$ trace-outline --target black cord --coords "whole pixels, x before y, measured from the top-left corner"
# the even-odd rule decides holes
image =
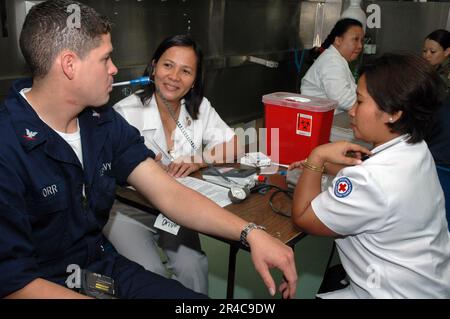
[[[291,218],[291,212],[289,211],[290,212],[283,211],[275,207],[273,203],[273,198],[274,200],[275,196],[281,193],[285,194],[288,197],[292,200],[293,196],[293,191],[286,189],[278,189],[272,194],[269,200],[269,204],[273,212],[280,215]]]
[[[273,202],[274,198],[279,194],[282,193],[289,197],[292,201],[293,195],[293,190],[288,189],[284,189],[278,186],[270,184],[260,184],[256,186],[250,191],[255,192],[259,192],[264,191],[264,193],[270,190],[271,189],[276,189],[276,191],[272,194],[271,195],[269,199],[269,205],[274,213],[281,215],[285,217],[289,217],[291,216],[291,212],[286,212],[276,208]]]

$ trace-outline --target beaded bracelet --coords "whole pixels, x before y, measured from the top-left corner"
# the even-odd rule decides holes
[[[322,167],[318,167],[308,162],[308,158],[307,160],[306,158],[304,162],[302,162],[302,166],[307,169],[317,172],[323,173],[325,169],[325,168],[324,164]]]

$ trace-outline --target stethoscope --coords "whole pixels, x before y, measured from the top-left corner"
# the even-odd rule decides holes
[[[224,180],[229,184],[229,189],[228,196],[233,203],[240,203],[248,197],[250,193],[250,189],[255,186],[255,181],[251,180],[248,184],[244,186],[227,177],[211,163],[207,163],[208,167],[214,171]],[[194,152],[194,154],[198,152],[199,147],[193,141],[182,124],[180,123],[172,109],[168,100],[163,96],[159,90],[159,88],[155,86],[155,91],[160,97],[163,103],[168,110],[171,117],[176,123],[182,134],[188,142]]]

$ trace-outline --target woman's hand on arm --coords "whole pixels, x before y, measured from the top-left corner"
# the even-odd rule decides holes
[[[349,166],[361,164],[361,159],[364,153],[370,155],[371,153],[368,149],[360,145],[344,141],[340,141],[331,143],[318,146],[313,150],[308,158],[308,162],[318,167],[324,167],[324,173],[331,175],[336,175],[339,171],[347,166]],[[302,168],[304,160],[291,163],[288,170],[292,170],[298,168]]]
[[[321,181],[322,173],[305,167],[295,189],[292,212],[292,219],[294,224],[303,230],[311,234],[336,237],[337,235],[325,226],[316,216],[312,208],[311,203],[321,192]],[[308,163],[314,167],[323,168],[328,162],[330,167],[357,165],[362,163],[361,158],[361,154],[372,154],[368,149],[357,144],[351,143],[344,141],[321,145],[315,148],[308,157]],[[349,157],[350,152],[354,157]],[[294,163],[293,167],[298,165]]]
[[[308,158],[308,161],[313,164],[322,166],[326,163],[347,166],[358,165],[362,163],[361,159],[364,154],[371,155],[370,150],[360,145],[352,143],[345,141],[339,141],[337,142],[331,143],[318,146],[313,150]]]

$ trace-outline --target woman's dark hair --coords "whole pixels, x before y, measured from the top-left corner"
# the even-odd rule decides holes
[[[191,37],[187,35],[174,35],[163,40],[155,51],[152,59],[145,70],[143,75],[146,76],[152,77],[153,69],[153,62],[156,64],[165,51],[172,47],[178,46],[183,47],[189,47],[193,49],[197,58],[197,70],[193,88],[183,97],[185,101],[186,108],[190,116],[195,120],[197,119],[200,105],[203,99],[204,94],[203,73],[202,69],[203,59],[203,54],[201,49]],[[155,86],[153,82],[148,85],[143,86],[141,91],[137,94],[140,98],[143,104],[145,104],[152,97],[155,90]]]
[[[445,98],[445,84],[433,67],[422,58],[411,54],[386,54],[363,66],[360,72],[361,76],[365,76],[368,92],[381,110],[389,114],[393,114],[402,110],[402,115],[396,122],[387,124],[391,131],[402,134],[409,134],[408,143],[416,143],[422,141],[427,134],[432,125],[435,113]]]
[[[340,37],[348,31],[351,27],[356,26],[363,28],[363,26],[361,22],[357,20],[349,18],[345,18],[338,21],[333,28],[330,33],[322,44],[321,46],[324,50],[325,49],[329,48],[334,42],[336,37]]]
[[[438,29],[429,34],[426,38],[427,39],[432,40],[436,42],[445,50],[450,47],[450,32],[444,29]]]

